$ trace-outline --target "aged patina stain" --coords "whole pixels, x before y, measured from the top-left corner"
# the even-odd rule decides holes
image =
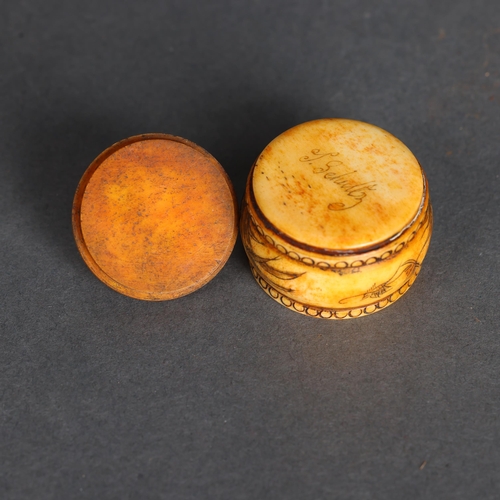
[[[73,221],[77,243],[84,258],[94,272],[101,280],[122,293],[138,298],[152,300],[165,300],[184,295],[199,288],[217,274],[227,260],[234,245],[237,228],[236,202],[230,181],[218,162],[202,149],[186,140],[161,134],[152,134],[123,141],[99,157],[86,172],[75,197]]]

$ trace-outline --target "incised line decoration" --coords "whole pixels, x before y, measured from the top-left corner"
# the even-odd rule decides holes
[[[418,274],[419,266],[413,268],[414,275],[395,291],[390,295],[374,303],[360,307],[351,309],[338,309],[324,308],[308,305],[285,296],[259,274],[256,268],[251,265],[252,274],[263,290],[271,297],[286,307],[295,311],[311,317],[315,317],[327,319],[348,319],[371,314],[386,307],[390,304],[394,302],[404,294],[413,283]]]
[[[359,268],[373,264],[393,257],[402,251],[415,237],[422,228],[427,229],[431,221],[432,208],[429,203],[424,218],[410,234],[406,240],[397,244],[394,249],[386,250],[378,256],[372,256],[365,260],[361,259],[353,261],[339,261],[333,264],[323,261],[317,261],[309,257],[305,257],[294,251],[289,251],[282,245],[276,242],[270,235],[266,234],[262,228],[256,221],[248,209],[246,201],[242,207],[242,217],[247,216],[250,223],[246,225],[252,235],[259,234],[259,243],[263,244],[264,240],[278,251],[294,260],[299,261],[308,266],[321,269],[321,270],[334,272],[340,275],[349,274],[360,272]],[[252,236],[252,239],[257,240]]]
[[[255,224],[246,224],[245,220],[242,225],[248,227],[247,231],[242,231],[242,238],[245,249],[251,262],[261,271],[277,279],[289,282],[307,273],[304,272],[296,273],[280,270],[274,264],[282,258],[279,255],[273,258],[265,257],[257,254],[253,248],[254,246],[250,240],[259,245],[267,246],[268,242],[256,229]],[[291,286],[285,286],[281,285],[274,280],[270,280],[275,288],[285,293],[293,293],[295,290]],[[251,219],[251,216],[245,206],[242,212],[242,218]]]

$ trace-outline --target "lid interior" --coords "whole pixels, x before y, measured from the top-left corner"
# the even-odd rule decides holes
[[[91,269],[100,279],[117,291],[136,298],[151,300],[164,300],[183,296],[201,287],[213,278],[224,266],[234,246],[237,232],[237,208],[233,188],[227,175],[220,165],[209,153],[187,140],[163,134],[149,134],[131,138],[114,145],[95,160],[83,177],[75,196],[73,220],[75,236],[80,252]]]

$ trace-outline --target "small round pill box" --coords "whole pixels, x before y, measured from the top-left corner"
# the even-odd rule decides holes
[[[381,310],[401,297],[416,280],[429,245],[432,228],[432,216],[427,179],[418,161],[404,144],[386,131],[367,123],[343,119],[322,119],[299,125],[281,134],[266,147],[253,166],[248,179],[241,218],[241,234],[254,277],[265,292],[278,302],[294,311],[314,317],[333,319],[355,318]]]
[[[240,227],[243,243],[255,279],[268,295],[291,310],[314,317],[332,319],[354,318],[378,311],[400,298],[416,280],[429,245],[432,229],[432,216],[427,179],[418,161],[404,144],[386,131],[367,123],[344,119],[320,119],[296,126],[277,137],[266,147],[251,168],[242,207]],[[165,134],[145,134],[120,141],[101,153],[85,172],[76,191],[73,207],[73,231],[79,251],[92,272],[112,289],[131,297],[147,300],[169,300],[191,293],[210,281],[227,262],[236,241],[238,222],[237,202],[231,182],[221,165],[206,151],[188,140]]]

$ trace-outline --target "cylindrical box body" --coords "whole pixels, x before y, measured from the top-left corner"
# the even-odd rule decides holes
[[[267,146],[252,167],[248,180],[241,216],[241,234],[255,280],[271,297],[290,309],[310,316],[331,319],[353,318],[379,311],[402,296],[415,281],[428,248],[432,229],[432,216],[427,179],[420,165],[408,148],[391,134],[375,126],[353,120],[335,119],[322,119],[296,126],[278,137]]]

